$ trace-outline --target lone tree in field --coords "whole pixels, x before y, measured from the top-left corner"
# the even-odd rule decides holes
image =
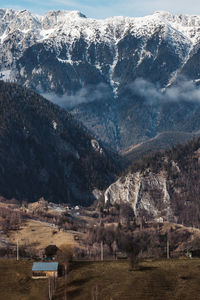
[[[123,246],[129,258],[130,262],[130,266],[131,270],[133,270],[135,265],[136,265],[137,261],[137,257],[140,251],[140,247],[138,243],[137,243],[132,235],[127,235],[126,237],[125,235],[124,244]]]
[[[67,291],[66,287],[67,281],[67,273],[69,265],[69,264],[72,260],[74,251],[73,250],[73,246],[64,244],[60,246],[58,251],[57,252],[57,259],[60,264],[64,266],[65,282],[64,299],[66,300],[67,298]]]
[[[64,266],[65,272],[65,276],[67,276],[67,272],[69,264],[72,260],[73,256],[73,247],[71,245],[63,244],[59,247],[59,248],[57,252],[57,259],[60,264]]]
[[[48,245],[45,249],[45,253],[46,257],[51,258],[52,259],[57,253],[58,249],[56,245]]]
[[[134,235],[133,233],[121,234],[120,232],[118,233],[117,242],[118,246],[121,250],[126,252],[129,258],[130,262],[130,266],[131,270],[133,270],[137,262],[137,256],[139,255],[140,251],[143,251],[147,249],[148,243],[148,238],[146,234],[140,232]]]

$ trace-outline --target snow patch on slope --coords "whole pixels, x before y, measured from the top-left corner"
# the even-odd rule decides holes
[[[11,70],[3,70],[5,71],[0,71],[0,79],[2,79],[4,81],[10,81],[10,78]]]

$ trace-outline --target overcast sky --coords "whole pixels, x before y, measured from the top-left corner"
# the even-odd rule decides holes
[[[61,9],[70,10],[79,10],[88,17],[93,18],[101,18],[101,19],[113,16],[118,16],[120,15],[134,17],[139,16],[143,16],[151,14],[155,11],[162,10],[168,11],[175,14],[179,13],[186,14],[196,14],[200,15],[200,0],[0,0],[0,8],[27,9],[34,13],[43,14],[49,10],[57,10]]]

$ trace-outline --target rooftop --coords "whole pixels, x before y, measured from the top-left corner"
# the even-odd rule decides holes
[[[34,262],[33,264],[32,271],[57,271],[58,269],[58,262]]]

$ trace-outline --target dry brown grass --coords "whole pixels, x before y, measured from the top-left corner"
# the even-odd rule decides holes
[[[199,300],[200,290],[199,280],[200,274],[200,259],[178,259],[176,260],[170,260],[148,261],[140,263],[137,267],[135,271],[129,271],[129,266],[128,261],[96,262],[73,262],[71,266],[71,270],[68,275],[67,284],[67,299],[74,300],[91,300],[95,299],[102,300]],[[32,280],[31,275],[32,261],[19,261],[3,259],[0,262],[0,299],[19,300],[48,300],[47,280]],[[60,300],[64,299],[64,277],[58,279],[58,286],[54,300]]]
[[[19,240],[19,245],[24,245],[35,244],[35,247],[39,249],[44,249],[47,245],[52,244],[56,244],[58,248],[60,244],[66,244],[75,245],[76,243],[74,240],[74,235],[71,233],[66,232],[62,230],[59,231],[58,227],[53,227],[49,224],[45,222],[36,221],[34,220],[27,220],[22,226],[20,230],[16,231],[10,231],[9,233],[9,237],[3,236],[7,240],[12,243],[16,243],[17,239]]]
[[[193,259],[189,260],[169,260],[151,261],[140,263],[135,271],[129,271],[129,265],[127,261],[101,262],[73,262],[72,269],[68,277],[67,292],[69,300],[87,300],[91,299],[106,300],[191,300],[196,300],[200,299],[200,280],[200,260]],[[62,299],[64,292],[64,284],[61,278],[58,286],[56,300]]]
[[[10,204],[6,203],[0,202],[0,207],[5,208],[12,208],[10,209],[15,208],[16,208],[17,205],[15,204],[8,203]]]
[[[31,278],[32,274],[31,272],[32,268],[32,261],[21,261],[17,262],[16,260],[0,259],[0,299],[2,300],[6,299],[13,300],[48,300],[48,288],[46,280],[34,280]]]

